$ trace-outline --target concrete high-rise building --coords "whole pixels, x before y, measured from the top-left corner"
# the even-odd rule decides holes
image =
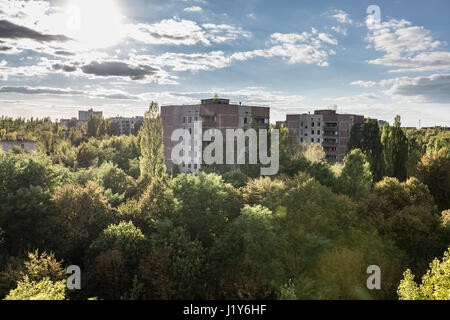
[[[286,125],[289,130],[291,136],[296,137],[299,144],[320,144],[323,148],[326,154],[326,160],[330,162],[342,162],[348,150],[348,144],[350,137],[351,128],[356,124],[362,125],[365,121],[364,116],[351,114],[339,114],[333,109],[327,110],[317,110],[312,114],[291,114],[286,116]]]
[[[60,119],[59,121],[60,125],[61,125],[67,128],[76,127],[79,122],[84,123],[88,121],[91,116],[98,116],[103,117],[103,113],[100,111],[95,111],[94,112],[92,108],[87,111],[79,110],[78,113],[78,119],[74,117],[70,119]]]
[[[110,118],[112,121],[118,125],[119,135],[128,135],[135,134],[141,125],[142,125],[144,118],[143,116],[138,116],[130,118],[117,116],[117,117]]]
[[[75,117],[70,118],[72,119],[60,119],[59,121],[60,125],[65,126],[63,127],[69,128],[76,127],[78,122],[77,118]]]
[[[78,113],[78,120],[82,122],[87,122],[91,116],[98,116],[102,117],[103,115],[104,114],[100,111],[93,111],[93,109],[92,108],[87,111],[82,111],[81,109]]]
[[[270,107],[248,106],[241,104],[233,104],[227,99],[214,98],[201,100],[201,104],[191,105],[167,105],[161,107],[161,115],[163,124],[164,136],[164,154],[166,166],[169,171],[173,165],[171,157],[172,149],[179,142],[171,142],[171,136],[173,131],[180,128],[186,129],[193,133],[195,121],[201,121],[203,131],[210,129],[216,129],[221,130],[225,138],[226,129],[234,129],[250,127],[268,128],[270,123]],[[184,163],[179,166],[180,172],[198,172],[200,165],[193,160],[191,163]],[[199,155],[190,155],[194,158]]]

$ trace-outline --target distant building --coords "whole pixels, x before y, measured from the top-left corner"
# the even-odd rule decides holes
[[[98,116],[103,117],[103,115],[102,111],[95,111],[94,112],[92,108],[87,111],[81,111],[83,110],[78,111],[78,120],[75,116],[70,119],[60,119],[59,121],[60,125],[65,126],[63,127],[69,128],[76,127],[79,122],[84,123],[88,121],[91,116]]]
[[[180,128],[188,129],[191,133],[194,129],[194,121],[202,121],[202,130],[215,129],[221,130],[225,136],[226,129],[234,129],[243,128],[247,126],[254,126],[264,128],[269,127],[270,119],[270,107],[246,106],[241,103],[237,104],[231,104],[229,99],[216,98],[201,100],[201,104],[191,105],[169,105],[161,107],[161,114],[163,126],[164,155],[167,169],[170,170],[173,165],[171,158],[172,149],[177,143],[171,141],[171,135],[174,130]],[[193,157],[191,163],[183,163],[179,166],[180,172],[199,172],[201,164],[195,162],[196,155],[189,155]],[[206,143],[203,143],[202,148],[206,147]]]
[[[423,127],[420,129],[427,130],[431,130],[440,129],[450,131],[450,127],[434,126],[436,127]]]
[[[59,124],[67,128],[69,128],[76,127],[78,122],[77,118],[75,117],[70,118],[72,119],[61,119],[59,120]]]
[[[129,135],[137,133],[137,132],[142,125],[144,119],[145,118],[141,116],[137,116],[132,118],[122,117],[117,116],[117,117],[110,118],[112,121],[118,125],[119,135]]]
[[[363,124],[365,119],[363,115],[345,114],[338,114],[335,110],[331,109],[329,110],[317,110],[312,114],[291,114],[286,116],[286,125],[289,129],[290,135],[296,137],[299,144],[319,144],[324,148],[327,162],[342,162],[348,150],[348,144],[350,137],[351,128],[356,124]]]
[[[23,135],[17,135],[17,140],[15,141],[0,141],[0,145],[2,150],[6,152],[10,151],[16,147],[19,147],[24,149],[25,151],[30,152],[37,150],[37,142],[35,141],[29,140],[25,140]]]
[[[103,117],[103,115],[102,111],[93,111],[93,109],[92,108],[87,111],[81,111],[81,109],[78,113],[78,120],[82,122],[87,122],[91,116],[96,116]]]
[[[286,121],[276,121],[275,127],[276,126],[278,128],[282,127],[280,126],[286,127]]]

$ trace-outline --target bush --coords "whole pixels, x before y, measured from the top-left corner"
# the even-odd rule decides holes
[[[65,281],[61,281],[53,282],[47,277],[39,281],[31,281],[27,275],[22,280],[18,282],[17,288],[13,289],[6,297],[4,300],[65,300],[65,295],[66,285]]]

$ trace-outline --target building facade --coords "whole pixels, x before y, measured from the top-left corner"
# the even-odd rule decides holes
[[[102,111],[93,111],[93,109],[92,108],[87,111],[82,111],[81,109],[78,113],[78,120],[82,122],[87,122],[91,116],[96,116],[103,117],[103,115]]]
[[[59,121],[60,125],[61,125],[67,128],[76,127],[79,122],[84,123],[88,121],[91,116],[96,116],[103,117],[103,112],[101,111],[94,111],[92,108],[87,111],[79,110],[78,113],[78,119],[74,117],[70,119],[60,119]]]
[[[77,118],[75,117],[70,118],[72,119],[60,119],[59,121],[60,125],[65,126],[63,127],[69,128],[76,127],[78,122]]]
[[[142,125],[144,118],[143,116],[138,116],[130,118],[117,116],[117,117],[110,118],[112,121],[118,125],[118,130],[119,135],[129,135],[137,133],[138,130]]]
[[[364,116],[351,114],[338,114],[335,110],[331,109],[329,110],[317,110],[312,114],[292,114],[286,116],[286,125],[289,130],[291,136],[295,137],[299,144],[319,144],[324,148],[327,162],[342,162],[348,150],[348,145],[350,137],[351,128],[356,124],[362,125],[365,121]]]
[[[233,104],[227,99],[214,98],[201,100],[201,104],[191,105],[169,105],[161,107],[161,114],[164,134],[163,135],[165,164],[168,170],[172,169],[173,163],[171,157],[173,147],[179,142],[171,142],[171,136],[173,131],[180,128],[188,130],[192,134],[194,131],[194,122],[201,121],[203,131],[210,129],[216,129],[220,130],[224,136],[227,129],[236,129],[250,127],[268,128],[270,121],[270,107],[248,106],[240,104]],[[191,163],[183,163],[179,165],[180,172],[198,172],[202,165],[196,162],[198,155],[191,154],[192,159]],[[206,146],[206,142],[202,147],[202,149]]]

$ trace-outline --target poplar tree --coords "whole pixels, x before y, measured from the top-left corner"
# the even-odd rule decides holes
[[[162,176],[166,170],[164,159],[163,133],[162,120],[159,111],[158,105],[156,102],[152,102],[149,107],[149,109],[145,114],[143,124],[139,134],[140,138],[141,155],[140,160],[140,167],[141,175],[147,174],[152,177]]]
[[[381,142],[381,134],[379,126],[376,120],[368,118],[363,126],[357,125],[352,126],[349,144],[349,151],[356,149],[361,149],[365,155],[370,165],[370,167],[373,177],[374,182],[378,182],[383,178],[385,162],[383,158],[383,146]]]
[[[406,165],[408,158],[408,141],[406,136],[401,127],[401,119],[398,114],[395,118],[395,122],[392,131],[392,147],[393,145],[392,154],[393,171],[394,176],[401,181],[405,181],[407,176],[407,169]]]
[[[406,164],[408,159],[408,140],[401,126],[401,119],[398,114],[395,118],[395,123],[392,127],[387,124],[383,127],[382,139],[384,159],[385,161],[386,176],[395,177],[400,181],[405,181],[407,176],[407,168]]]

